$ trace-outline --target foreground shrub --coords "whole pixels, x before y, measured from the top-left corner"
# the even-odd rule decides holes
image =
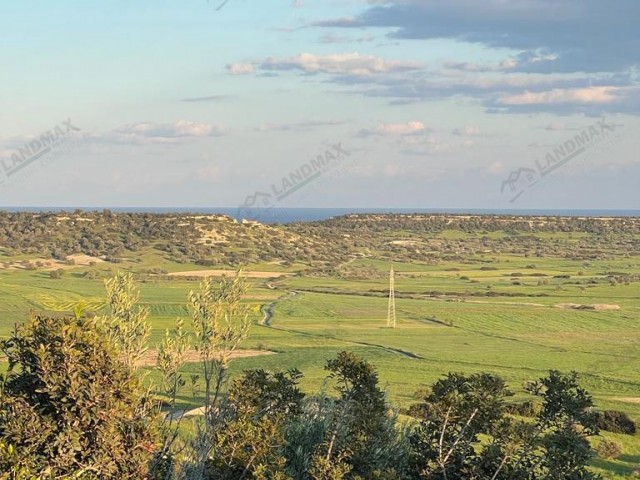
[[[215,441],[211,457],[208,461],[202,478],[221,480],[253,479],[258,480],[390,480],[406,478],[401,475],[409,451],[407,443],[378,384],[377,372],[371,364],[349,352],[341,352],[337,358],[327,361],[328,380],[335,382],[336,397],[323,394],[306,398],[297,386],[303,375],[296,370],[274,373],[261,370],[248,370],[232,384],[226,401],[218,411],[220,429],[214,433]]]
[[[411,457],[413,472],[411,477],[438,480],[488,479],[499,480],[515,479],[524,480],[583,480],[600,478],[590,472],[587,467],[593,454],[587,438],[598,433],[591,414],[592,399],[578,384],[575,372],[567,375],[552,370],[548,376],[527,387],[528,392],[539,399],[541,404],[537,415],[531,420],[521,421],[509,416],[505,400],[511,393],[501,378],[490,374],[451,374],[434,385],[422,404],[415,405],[408,411],[421,420],[420,426],[411,434],[413,450]]]
[[[379,378],[375,366],[350,352],[343,351],[334,359],[328,361],[325,368],[329,373],[329,378],[335,382],[335,389],[339,396],[332,404],[332,411],[329,431],[325,436],[325,443],[316,459],[323,459],[334,464],[342,463],[348,466],[350,474],[344,478],[372,478],[386,471],[386,478],[393,478],[404,470],[409,451],[406,439],[396,427],[396,416],[387,402],[385,394],[379,386]]]
[[[214,457],[207,463],[206,478],[219,480],[256,479],[267,478],[275,480],[291,479],[284,473],[286,460],[283,454],[285,443],[283,427],[288,419],[300,413],[304,396],[297,386],[302,374],[296,370],[274,374],[261,370],[251,370],[244,373],[231,387],[221,420],[221,427],[215,434]]]
[[[8,358],[9,368],[0,393],[0,440],[16,449],[20,455],[5,455],[5,466],[16,471],[29,469],[37,478],[63,478],[68,475],[78,478],[123,479],[145,479],[155,443],[151,404],[136,375],[119,358],[94,319],[34,317],[23,326],[16,327],[12,337],[0,343],[1,350]]]
[[[34,478],[26,467],[20,467],[16,466],[17,462],[18,454],[12,445],[7,445],[0,440],[0,480],[34,480]]]
[[[413,449],[412,460],[414,472],[413,478],[464,478],[468,475],[483,476],[484,463],[481,436],[489,436],[502,426],[501,422],[505,413],[505,398],[512,395],[504,381],[499,377],[488,374],[476,374],[469,376],[452,372],[445,378],[436,382],[421,404],[413,406],[409,411],[421,421],[419,427],[413,431],[411,438]]]

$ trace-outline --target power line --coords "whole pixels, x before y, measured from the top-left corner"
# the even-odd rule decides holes
[[[388,306],[387,327],[396,328],[396,317],[395,294],[395,285],[394,270],[391,266],[390,272],[390,276],[389,297]]]

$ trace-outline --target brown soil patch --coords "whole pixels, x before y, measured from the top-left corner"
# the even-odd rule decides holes
[[[56,269],[61,268],[70,268],[63,263],[56,260],[36,259],[31,259],[24,261],[11,261],[3,264],[1,268],[8,270],[27,270],[28,268],[26,262],[31,263],[35,268],[30,269],[36,270],[40,270],[47,271]],[[36,262],[39,262],[39,266],[36,266]]]
[[[66,257],[75,261],[75,265],[80,266],[89,266],[90,262],[100,263],[104,263],[104,260],[101,258],[87,255],[83,254],[76,254]]]
[[[178,420],[183,417],[203,416],[205,413],[205,407],[200,407],[195,409],[189,410],[184,410],[173,412],[167,415],[165,419],[166,421],[173,420]]]
[[[169,276],[186,277],[217,277],[225,275],[228,276],[235,276],[236,272],[229,270],[198,270],[196,271],[189,271],[168,273]],[[290,273],[257,271],[243,271],[243,275],[250,278],[275,278],[283,276],[290,276],[294,274]]]
[[[554,305],[558,308],[568,309],[583,310],[594,310],[599,311],[616,310],[620,310],[620,306],[615,304],[583,304],[565,303]]]
[[[77,266],[89,266],[91,262],[100,263],[104,263],[104,260],[100,258],[82,254],[75,254],[67,257],[68,259],[72,259],[75,263],[73,265],[69,265],[65,262],[51,259],[35,258],[17,261],[15,260],[8,260],[0,264],[0,268],[11,270],[23,270],[27,269],[26,263],[30,263],[36,270],[47,271],[58,269],[67,269],[74,268]]]
[[[255,357],[259,356],[274,355],[277,353],[276,352],[265,350],[239,350],[234,352],[230,356],[231,359]],[[148,349],[137,363],[137,367],[146,367],[155,366],[157,361],[158,349]],[[199,352],[195,350],[188,350],[185,355],[185,361],[188,363],[194,363],[200,360]],[[6,360],[6,356],[0,353],[0,361]]]
[[[627,398],[613,398],[612,400],[623,402],[625,403],[640,404],[640,397],[629,397]]]
[[[489,301],[471,300],[465,300],[465,303],[486,304],[501,305],[520,306],[543,307],[547,306],[539,303],[525,302],[493,302]]]
[[[230,357],[232,359],[254,357],[258,356],[273,355],[276,353],[274,352],[266,350],[239,350],[232,353]],[[158,349],[148,349],[137,363],[138,367],[144,367],[155,366],[157,361]],[[190,350],[185,353],[185,361],[188,363],[194,363],[200,361],[200,355],[198,351],[194,350]]]

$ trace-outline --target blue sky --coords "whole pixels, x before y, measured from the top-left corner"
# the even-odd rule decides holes
[[[204,207],[241,205],[256,192],[268,192],[319,155],[339,144],[349,154],[347,163],[327,167],[319,179],[270,204],[277,206],[467,208],[639,208],[640,89],[638,67],[640,2],[633,0],[596,1],[524,0],[272,0],[264,3],[253,0],[214,0],[0,1],[0,206],[139,206]],[[59,132],[50,150],[43,153],[42,134]]]

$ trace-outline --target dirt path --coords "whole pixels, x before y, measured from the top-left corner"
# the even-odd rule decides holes
[[[210,276],[217,277],[225,275],[234,277],[237,272],[229,270],[219,270],[199,270],[193,271],[173,272],[168,274],[168,276],[183,277],[205,277]],[[293,273],[281,272],[250,271],[244,271],[243,275],[250,278],[260,278],[264,279],[271,278],[276,278],[286,276],[293,276]]]
[[[583,310],[593,310],[600,311],[615,310],[619,310],[621,306],[614,304],[583,304],[565,303],[555,305],[556,308],[568,309]]]
[[[237,350],[231,354],[230,359],[242,358],[246,358],[260,356],[273,355],[277,353],[265,350]],[[158,351],[157,349],[148,349],[143,356],[136,364],[140,367],[156,366]],[[188,363],[194,363],[200,361],[200,355],[198,351],[192,349],[186,352],[185,357],[185,361]]]

